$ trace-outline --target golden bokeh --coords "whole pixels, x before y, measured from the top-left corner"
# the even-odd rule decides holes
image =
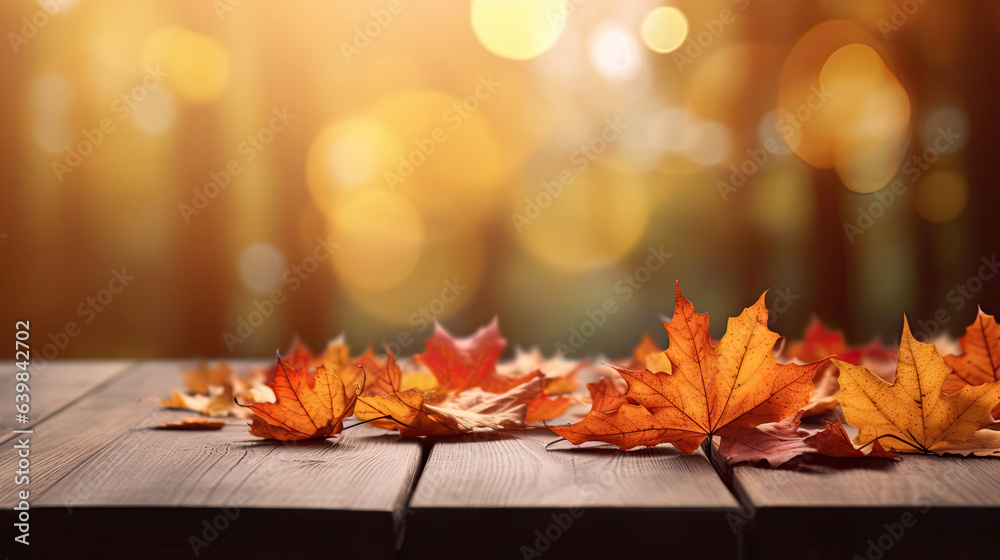
[[[339,244],[332,257],[292,291],[267,325],[238,351],[247,356],[270,354],[294,330],[315,345],[344,330],[352,342],[378,342],[390,333],[411,332],[418,352],[425,307],[458,335],[498,313],[512,340],[555,344],[579,318],[647,259],[650,246],[676,255],[613,319],[621,326],[671,310],[673,280],[701,291],[708,310],[730,312],[769,286],[801,295],[801,302],[778,320],[793,325],[814,308],[845,324],[876,328],[873,312],[942,298],[928,291],[961,279],[966,254],[987,254],[994,205],[989,169],[993,83],[981,47],[994,13],[973,3],[913,3],[905,19],[891,2],[823,1],[792,10],[765,3],[726,0],[618,3],[571,0],[466,0],[443,9],[438,3],[366,1],[339,4],[294,0],[279,3],[79,0],[14,48],[5,100],[8,158],[0,170],[9,191],[0,250],[32,257],[1,288],[25,296],[40,324],[60,324],[114,267],[137,267],[141,283],[74,342],[66,357],[131,347],[219,356],[230,350],[218,340],[288,268],[303,262],[323,239]],[[18,34],[43,0],[13,0],[0,6],[3,28]],[[582,353],[635,341],[609,326]],[[883,272],[888,263],[905,268],[917,262],[945,271],[931,283],[909,270]],[[151,317],[159,332],[132,339],[135,314]],[[442,300],[447,281],[463,286]],[[272,120],[287,111],[292,122]]]
[[[332,261],[338,277],[355,288],[371,292],[381,292],[398,285],[408,277],[420,259],[425,243],[425,230],[423,221],[417,209],[405,198],[382,190],[366,189],[348,197],[338,205],[331,222],[332,237],[341,245],[333,253]]]
[[[313,141],[306,159],[306,177],[312,194],[320,209],[330,215],[337,213],[337,203],[341,196],[361,188],[385,188],[381,168],[388,164],[391,154],[398,150],[396,140],[391,131],[383,128],[379,122],[363,116],[350,115],[330,123],[323,128]]]
[[[229,56],[224,45],[216,38],[179,27],[172,26],[159,29],[150,35],[143,49],[144,64],[152,66],[160,65],[167,74],[167,81],[176,92],[184,99],[194,103],[205,103],[213,101],[219,97],[228,85],[230,67]]]
[[[551,186],[558,178],[558,173],[546,181],[550,186],[549,190],[543,187],[529,188],[513,201],[511,211],[531,222],[521,226],[518,239],[536,260],[559,269],[580,271],[612,264],[633,249],[642,238],[650,216],[647,191],[641,179],[635,177],[619,176],[613,181],[607,179],[614,174],[605,167],[595,165],[582,172],[565,170],[570,179],[557,197],[551,194],[560,190]]]
[[[897,78],[874,49],[864,44],[850,44],[835,51],[827,60],[820,73],[820,93],[829,98],[821,109],[828,141],[833,147],[836,171],[845,185],[854,192],[869,193],[882,188],[895,176],[905,152],[909,136],[910,110],[909,97]]]
[[[346,285],[344,291],[348,299],[369,315],[392,325],[407,325],[411,327],[427,324],[423,331],[414,334],[418,340],[430,335],[433,320],[442,320],[462,310],[463,306],[475,295],[482,281],[486,257],[482,239],[476,235],[464,235],[437,239],[428,239],[420,258],[404,282],[376,292],[351,284]]]
[[[641,36],[645,45],[654,52],[661,53],[670,53],[679,48],[687,38],[689,28],[687,19],[682,11],[675,7],[665,7],[661,6],[653,9],[643,20],[641,31]]]
[[[566,24],[567,5],[566,0],[471,0],[471,24],[476,37],[484,48],[499,56],[516,60],[525,60],[537,57],[548,50],[559,38]]]
[[[841,130],[845,125],[832,118],[827,108],[832,97],[826,94],[820,82],[820,73],[833,53],[845,45],[862,44],[876,48],[884,48],[869,30],[858,23],[846,20],[829,20],[812,27],[797,40],[786,56],[779,76],[777,105],[779,130],[793,152],[807,163],[818,168],[833,168],[836,162],[837,143],[834,131]],[[839,103],[848,103],[841,94]]]

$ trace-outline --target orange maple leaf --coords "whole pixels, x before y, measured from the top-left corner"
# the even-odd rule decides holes
[[[587,388],[590,394],[592,402],[592,410],[596,412],[613,412],[628,402],[626,395],[627,388],[623,387],[619,387],[611,377],[603,376],[596,382],[587,384]],[[619,384],[624,385],[619,377]]]
[[[385,396],[394,394],[400,391],[402,384],[402,372],[397,363],[394,355],[390,351],[385,360],[379,359],[369,345],[363,355],[355,360],[354,364],[362,369],[365,373],[367,382],[362,396],[376,395]]]
[[[712,344],[707,314],[698,314],[677,286],[674,315],[670,323],[664,323],[670,342],[666,354],[670,362],[672,373],[617,369],[628,385],[627,402],[611,413],[592,410],[582,421],[569,426],[551,429],[574,444],[586,441],[600,441],[617,445],[622,449],[670,442],[686,453],[693,452],[710,435],[733,438],[763,423],[778,421],[793,414],[806,403],[812,387],[812,377],[820,362],[805,365],[777,364],[772,350],[779,336],[767,328],[768,315],[763,296],[738,317],[729,320],[726,334],[716,347]]]
[[[253,412],[235,403],[234,397],[251,402],[266,402],[273,399],[273,392],[253,374],[246,378],[239,378],[226,362],[220,362],[213,367],[199,361],[194,369],[182,369],[187,391],[172,390],[169,398],[156,400],[160,405],[167,408],[192,410],[208,416],[216,417],[233,416],[249,419]]]
[[[302,343],[298,337],[294,337],[290,349],[280,358],[286,365],[293,369],[303,369],[311,372],[320,365],[332,363],[337,368],[341,368],[350,363],[350,351],[342,336],[331,341],[322,354],[313,355],[310,349]],[[265,368],[254,370],[252,374],[268,385],[273,383],[277,369],[277,364],[271,364]]]
[[[860,445],[881,438],[887,448],[902,452],[927,452],[946,453],[951,448],[961,447],[968,452],[968,443],[976,431],[994,422],[991,410],[1000,403],[1000,383],[995,382],[974,386],[968,385],[950,395],[943,391],[945,380],[952,372],[933,344],[919,342],[914,338],[905,318],[894,382],[890,384],[864,367],[833,360],[840,370],[841,390],[837,397],[843,407],[848,422],[861,430],[854,441]]]
[[[360,420],[365,421],[388,417],[402,437],[453,435],[471,432],[477,429],[504,430],[524,427],[528,403],[541,393],[542,381],[539,376],[500,395],[475,388],[459,393],[441,391],[425,392],[418,389],[409,389],[390,396],[359,397],[354,415]]]
[[[646,332],[643,332],[641,336],[640,341],[633,349],[632,358],[628,365],[628,369],[638,370],[641,369],[647,369],[654,372],[670,372],[670,363],[664,352]]]
[[[495,393],[503,393],[536,377],[538,373],[534,371],[517,376],[508,376],[500,374],[497,370],[499,356],[506,345],[506,341],[500,334],[497,317],[490,324],[481,328],[471,337],[456,339],[439,324],[435,324],[435,330],[432,336],[426,340],[425,351],[414,357],[432,372],[441,387],[457,392],[476,387]]]
[[[543,376],[543,393],[529,403],[524,423],[532,423],[555,418],[563,414],[575,401],[568,396],[576,390],[577,382],[576,373],[586,365],[583,361],[567,360],[560,352],[547,360],[537,347],[527,352],[517,347],[514,359],[509,362],[498,364],[496,368],[499,375],[507,379],[522,379],[540,372]]]
[[[178,422],[168,422],[156,427],[159,429],[174,430],[204,431],[209,430],[220,430],[225,426],[225,422],[210,420],[198,417],[186,417]]]
[[[979,309],[975,321],[966,328],[966,334],[959,339],[963,355],[946,355],[943,360],[955,371],[945,382],[945,392],[956,392],[966,385],[979,385],[1000,380],[1000,328],[994,316],[987,314]]]
[[[831,357],[861,366],[865,361],[887,361],[896,362],[896,351],[887,347],[879,340],[875,340],[863,347],[852,347],[848,346],[841,331],[828,328],[818,317],[813,316],[800,341],[788,342],[783,353],[790,358],[796,358],[805,362],[811,362]]]
[[[498,357],[507,342],[500,336],[497,319],[470,337],[456,340],[438,324],[431,338],[427,339],[425,352],[415,357],[437,378],[438,386],[430,390],[414,388],[401,390],[395,358],[390,351],[384,364],[372,355],[360,358],[357,363],[377,370],[374,386],[359,398],[355,413],[358,420],[369,421],[379,427],[399,430],[401,437],[445,435],[465,433],[481,428],[497,430],[522,427],[529,421],[545,419],[561,414],[570,404],[569,399],[544,395],[545,377],[538,369],[523,374],[515,367],[504,373],[498,371]]]
[[[250,428],[250,433],[259,437],[286,441],[329,437],[342,431],[344,419],[354,413],[357,396],[363,389],[364,375],[360,368],[349,367],[335,367],[333,362],[318,367],[316,373],[312,374],[302,367],[294,368],[284,362],[279,357],[272,387],[276,397],[276,403],[256,403],[250,406],[254,414]]]
[[[849,347],[841,331],[828,328],[814,315],[803,335],[802,340],[789,342],[782,351],[785,356],[806,362],[834,358],[858,365],[864,365],[883,378],[891,378],[898,351],[886,347],[878,338],[864,347]],[[827,362],[818,369],[813,381],[816,387],[811,396],[810,401],[804,409],[806,417],[821,415],[837,408],[839,404],[834,396],[839,390],[839,369],[831,363]]]
[[[945,381],[943,387],[944,393],[953,393],[959,391],[966,385],[979,385],[1000,380],[1000,328],[994,316],[987,314],[980,308],[973,323],[966,328],[966,334],[958,341],[963,351],[962,355],[948,355],[944,357],[945,361],[954,371]],[[994,419],[1000,419],[1000,403],[992,412]]]

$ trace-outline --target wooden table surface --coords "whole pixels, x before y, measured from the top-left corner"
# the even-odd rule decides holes
[[[669,446],[625,452],[607,448],[569,449],[559,444],[544,448],[558,438],[547,430],[423,440],[399,440],[394,434],[362,425],[326,442],[273,443],[249,436],[245,420],[229,419],[221,431],[166,431],[151,428],[191,414],[161,409],[152,399],[183,385],[178,362],[57,362],[31,377],[31,424],[15,424],[11,405],[0,418],[3,425],[0,490],[10,558],[221,558],[274,556],[284,558],[831,558],[997,558],[996,528],[1000,527],[1000,458],[972,459],[906,456],[902,462],[801,457],[780,470],[743,465],[717,468],[702,454],[682,455]],[[30,429],[30,547],[13,543],[16,496],[14,473],[18,469],[12,429]],[[12,387],[15,368],[0,366],[0,384]]]

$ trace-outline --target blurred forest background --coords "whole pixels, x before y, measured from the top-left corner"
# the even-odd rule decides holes
[[[675,280],[700,311],[712,313],[714,335],[767,288],[774,329],[795,339],[814,314],[858,343],[878,336],[895,345],[905,312],[918,333],[961,332],[980,303],[988,313],[1000,312],[995,266],[998,236],[1000,2],[923,0],[701,0],[606,2],[588,0],[358,1],[7,0],[1,4],[0,93],[0,304],[6,324],[30,319],[33,345],[44,357],[270,356],[297,335],[315,349],[343,331],[354,348],[385,342],[405,355],[420,351],[433,318],[462,335],[497,316],[511,346],[571,347],[575,356],[626,354],[644,329],[666,343],[659,319],[672,313]]]

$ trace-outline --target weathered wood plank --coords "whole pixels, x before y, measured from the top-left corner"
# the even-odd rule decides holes
[[[420,443],[398,440],[394,435],[366,426],[353,428],[332,440],[291,443],[268,442],[249,435],[246,420],[230,419],[221,431],[162,431],[154,427],[190,414],[182,411],[156,411],[130,424],[128,431],[53,485],[32,505],[39,521],[34,535],[45,552],[58,555],[71,552],[72,543],[93,539],[114,518],[115,538],[104,543],[109,557],[177,558],[191,555],[228,558],[238,554],[260,555],[267,551],[304,558],[335,557],[391,558],[395,553],[403,511],[421,462]],[[147,375],[162,375],[175,387],[181,377],[154,370]]]
[[[738,535],[729,528],[725,515],[735,515],[739,506],[703,455],[684,455],[669,447],[623,452],[611,449],[574,449],[547,452],[543,447],[558,438],[544,429],[521,434],[475,440],[467,438],[435,442],[412,498],[404,545],[406,558],[434,558],[449,557],[500,558],[625,557],[638,554],[650,554],[726,558],[737,557]]]
[[[733,469],[734,488],[746,505],[740,516],[750,530],[750,548],[757,558],[833,559],[838,558],[986,558],[996,554],[994,533],[1000,520],[1000,460],[993,458],[963,458],[906,455],[898,462],[879,460],[836,460],[817,457],[798,459],[785,468],[771,469],[742,465]]]
[[[30,438],[31,467],[30,486],[32,496],[38,497],[56,482],[120,436],[159,407],[150,397],[169,394],[170,387],[179,386],[178,363],[152,362],[132,367],[96,392],[90,393],[47,419],[35,428]],[[0,478],[0,494],[4,505],[8,504],[15,491],[12,478]],[[17,459],[11,454],[4,454],[0,459],[0,472],[14,472]]]
[[[38,372],[30,369],[29,390],[30,402],[29,423],[23,424],[15,421],[15,411],[13,406],[5,406],[0,421],[0,443],[10,440],[12,430],[29,429],[115,376],[121,373],[130,365],[130,361],[57,361],[50,364],[42,371]],[[13,388],[16,380],[15,376],[19,369],[13,366],[5,366],[0,372],[0,386]]]

